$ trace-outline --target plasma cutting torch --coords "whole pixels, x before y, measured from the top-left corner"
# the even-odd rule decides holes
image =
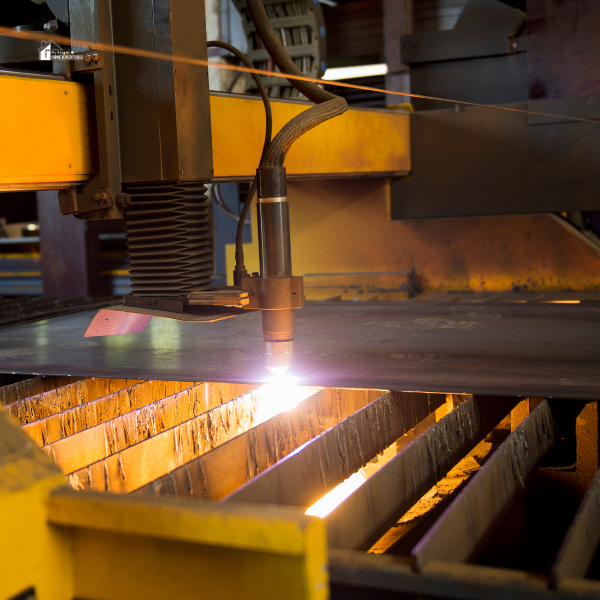
[[[289,211],[286,183],[285,167],[264,167],[258,169],[258,193],[257,212],[258,224],[260,276],[241,279],[243,289],[252,292],[252,298],[256,300],[256,306],[262,308],[262,322],[266,363],[267,368],[275,373],[285,372],[290,365],[294,347],[294,320],[293,309],[300,308],[304,305],[303,284],[302,277],[292,277]]]
[[[69,0],[69,9],[56,14],[54,31],[63,36],[72,36],[74,49],[63,51],[75,57],[53,65],[68,79],[93,85],[99,174],[83,185],[77,183],[59,193],[60,212],[87,220],[125,219],[132,292],[123,298],[123,306],[100,310],[92,322],[85,336],[133,333],[143,330],[152,317],[209,322],[238,315],[249,309],[261,309],[266,366],[277,373],[288,369],[294,350],[294,310],[304,306],[303,278],[292,276],[289,215],[284,160],[293,143],[304,133],[347,110],[346,101],[307,81],[288,79],[313,105],[291,120],[272,138],[269,96],[258,74],[253,74],[266,110],[266,135],[258,170],[240,215],[236,240],[236,262],[233,287],[212,287],[213,261],[211,209],[205,186],[213,178],[208,71],[197,63],[207,60],[205,9],[203,0],[144,0],[142,13],[139,0]],[[247,10],[261,42],[282,75],[303,76],[281,43],[270,22],[262,0],[247,0]],[[245,269],[242,237],[244,222],[256,194],[260,272],[249,275]],[[115,45],[146,51],[145,56],[81,49],[82,39],[105,48]],[[233,52],[246,67],[255,67],[239,50],[223,42],[207,42]],[[51,9],[64,3],[50,3],[38,8],[40,28]],[[157,49],[173,54],[173,64],[150,55]],[[26,69],[31,67],[31,53],[8,48],[7,55],[30,54]],[[307,2],[310,11],[319,7]],[[158,20],[146,15],[162,15]],[[194,59],[189,63],[178,57]]]

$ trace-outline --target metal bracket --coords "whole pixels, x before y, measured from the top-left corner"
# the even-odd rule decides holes
[[[228,299],[224,299],[221,303],[217,303],[217,296],[228,296],[219,290],[210,291],[170,297],[166,296],[160,297],[125,295],[123,299],[123,307],[127,307],[159,311],[165,311],[173,314],[188,315],[212,315],[223,314],[232,315],[239,314],[243,308],[247,307],[243,302],[249,295],[234,291]],[[236,295],[243,297],[236,301]]]
[[[288,278],[272,278],[250,277],[242,279],[242,290],[249,292],[249,303],[244,307],[248,309],[298,309],[304,307],[304,291],[303,278],[293,276]]]
[[[103,190],[89,191],[78,193],[76,186],[70,186],[68,190],[63,190],[59,191],[59,202],[61,212],[66,215],[68,214],[83,213],[96,210],[109,208],[112,204],[111,196],[109,190]]]
[[[79,58],[70,61],[70,66],[71,72],[85,72],[100,69],[103,67],[103,59],[100,51],[93,50],[84,53],[84,59]]]
[[[84,218],[103,218],[98,215],[105,214],[104,218],[118,218],[122,218],[124,209],[131,203],[131,198],[128,194],[119,192],[115,193],[101,186],[101,179],[97,176],[82,188],[72,185],[66,190],[59,191],[59,199],[60,209],[63,215],[74,214],[85,214]]]
[[[249,293],[238,287],[219,287],[206,291],[193,293],[186,295],[186,304],[190,306],[223,306],[241,308],[246,307],[249,303]]]

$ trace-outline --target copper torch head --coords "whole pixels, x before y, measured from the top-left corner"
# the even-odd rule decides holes
[[[281,310],[262,310],[262,316],[264,341],[265,359],[266,366],[268,370],[275,374],[282,374],[287,371],[292,361],[294,346],[294,318],[292,309],[285,309]]]

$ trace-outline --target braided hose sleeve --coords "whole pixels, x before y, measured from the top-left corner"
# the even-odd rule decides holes
[[[342,114],[347,110],[346,100],[324,90],[316,84],[292,79],[290,83],[303,94],[317,105],[291,120],[279,133],[269,147],[266,166],[282,166],[288,151],[293,143],[303,134],[329,119]],[[277,36],[269,19],[262,0],[247,0],[248,9],[262,43],[275,63],[283,74],[303,75],[288,54]]]
[[[253,198],[256,192],[257,182],[255,177],[244,203],[238,222],[236,234],[236,253],[235,251],[236,265],[239,268],[244,268],[243,230],[249,209]],[[260,75],[252,72],[252,76],[256,84],[264,104],[266,120],[266,127],[265,138],[261,155],[259,166],[262,166],[266,158],[267,150],[271,141],[272,133],[272,112],[269,97]],[[244,53],[235,47],[225,42],[219,41],[207,41],[207,47],[219,47],[228,51],[235,55],[246,67],[253,69],[254,66]]]
[[[247,0],[247,4],[250,15],[255,25],[258,34],[265,48],[279,69],[284,74],[290,74],[300,76],[304,75],[289,56],[285,48],[279,40],[272,26],[264,6],[262,0]],[[324,90],[314,83],[295,80],[288,80],[296,89],[314,103],[319,104],[336,98],[336,96]]]
[[[296,116],[284,126],[270,144],[265,162],[265,166],[270,167],[279,167],[283,166],[286,156],[292,145],[295,141],[307,132],[313,129],[322,123],[332,118],[340,115],[346,112],[348,108],[346,100],[340,97],[336,97],[323,103],[314,106]]]

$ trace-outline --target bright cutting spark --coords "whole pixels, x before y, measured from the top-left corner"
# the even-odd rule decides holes
[[[333,81],[381,75],[387,74],[388,70],[387,64],[383,63],[378,64],[362,65],[348,67],[330,68],[326,70],[322,78],[324,80],[329,81]]]
[[[260,399],[255,417],[255,425],[262,423],[279,414],[295,407],[300,403],[317,392],[320,388],[310,387],[295,385],[292,378],[288,376],[280,376],[272,378],[272,383],[263,385],[258,388],[257,393]]]
[[[266,366],[267,370],[272,374],[273,374],[275,378],[280,378],[284,377],[290,367],[286,366],[272,367]]]
[[[363,484],[367,480],[362,471],[358,471],[341,483],[306,510],[305,514],[322,518],[326,517],[333,510]]]

